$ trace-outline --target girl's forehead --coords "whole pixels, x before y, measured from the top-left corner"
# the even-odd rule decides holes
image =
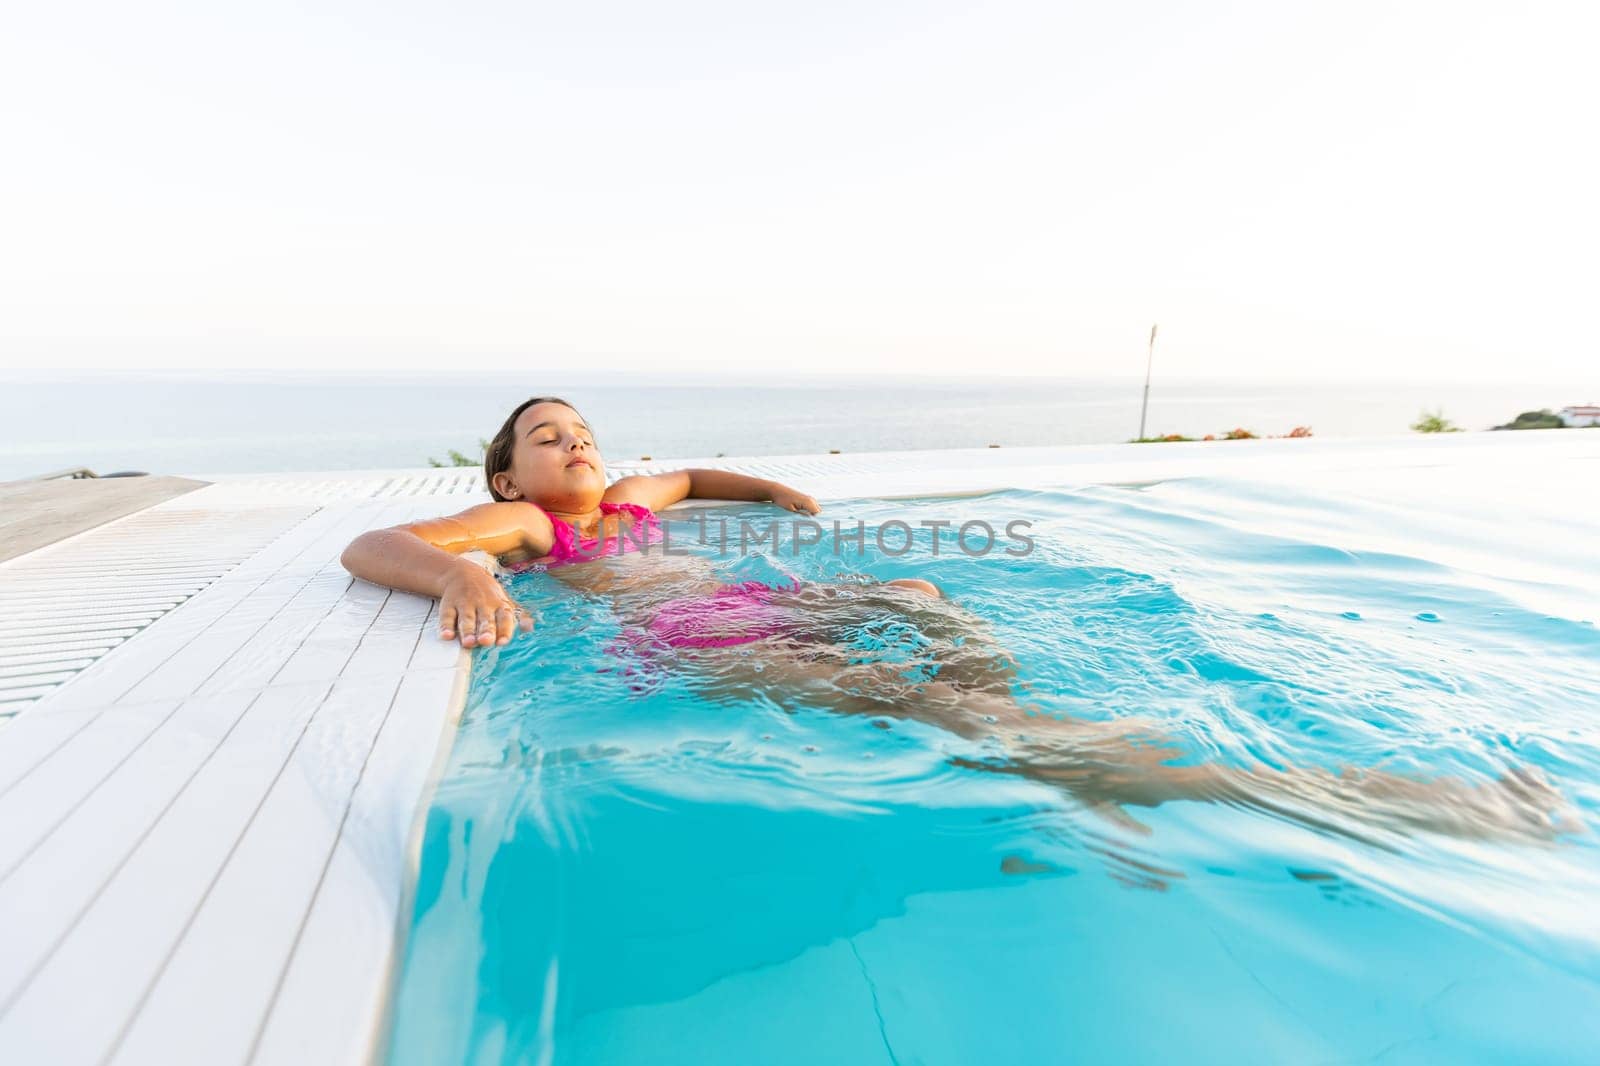
[[[554,403],[545,403],[532,406],[523,412],[517,419],[516,433],[519,438],[525,436],[541,425],[547,423],[557,426],[589,428],[576,411],[563,405]]]

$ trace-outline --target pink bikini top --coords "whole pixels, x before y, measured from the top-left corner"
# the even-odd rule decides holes
[[[527,564],[513,569],[522,569],[536,565],[545,568],[587,561],[609,555],[624,554],[631,550],[640,550],[642,546],[659,543],[664,536],[657,516],[650,508],[638,504],[601,502],[599,508],[602,516],[601,537],[578,539],[572,524],[557,519],[540,509],[551,521],[554,539],[550,553],[537,564]],[[624,514],[632,517],[632,527],[620,528],[614,537],[605,537],[604,515]]]

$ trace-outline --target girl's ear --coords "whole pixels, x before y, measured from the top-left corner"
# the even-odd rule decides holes
[[[492,479],[492,485],[498,494],[508,500],[515,500],[520,498],[520,492],[508,471],[503,471],[494,475]]]

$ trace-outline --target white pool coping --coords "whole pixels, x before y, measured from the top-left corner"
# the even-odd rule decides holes
[[[379,1053],[384,1008],[407,915],[405,894],[427,802],[465,700],[471,656],[433,636],[431,601],[350,580],[337,557],[356,533],[485,500],[473,471],[427,470],[224,476],[208,487],[0,565],[0,596],[63,606],[77,633],[0,630],[21,669],[60,663],[43,646],[92,644],[96,653],[34,685],[0,733],[0,1063],[365,1063]],[[1293,440],[613,462],[612,475],[709,465],[783,480],[825,502],[1226,476],[1309,480],[1407,468],[1459,472],[1551,462],[1600,473],[1600,434],[1572,430],[1352,440]],[[181,536],[210,522],[240,533],[222,550],[213,536]]]

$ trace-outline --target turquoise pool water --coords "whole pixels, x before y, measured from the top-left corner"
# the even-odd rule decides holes
[[[816,626],[850,663],[905,680],[856,697],[794,682],[785,658],[757,644],[626,663],[603,651],[637,623],[639,599],[569,588],[550,574],[522,574],[510,586],[539,618],[534,636],[478,657],[468,707],[429,817],[389,1045],[390,1063],[957,1064],[1000,1062],[1592,1062],[1600,1040],[1600,661],[1593,541],[1544,520],[1483,522],[1481,512],[1221,479],[939,500],[832,503],[825,521],[1031,521],[1032,554],[970,558],[923,527],[910,554],[833,557],[828,539],[798,555],[717,559],[682,518],[673,535],[727,581],[791,575],[848,589],[818,611]],[[1175,767],[1214,767],[1237,786],[1152,807],[1107,802],[1149,767],[1106,738],[1137,717],[1171,739]],[[961,705],[919,710],[915,688],[938,678],[942,658],[976,689],[971,715],[994,709],[994,681],[1051,719],[1028,718],[1026,757],[1005,720],[951,730]],[[854,575],[930,578],[946,590],[947,605],[872,595]],[[652,559],[598,562],[631,588]],[[1015,656],[1015,676],[984,672],[996,646]],[[1416,780],[1439,790],[1397,798],[1384,784]],[[1366,785],[1339,792],[1337,773],[1367,769]],[[1056,716],[1107,725],[1089,734],[1051,724]],[[805,669],[833,661],[801,641]],[[1057,774],[1009,772],[1029,759]],[[717,511],[767,521],[767,508]],[[1514,767],[1535,785],[1500,784]]]

